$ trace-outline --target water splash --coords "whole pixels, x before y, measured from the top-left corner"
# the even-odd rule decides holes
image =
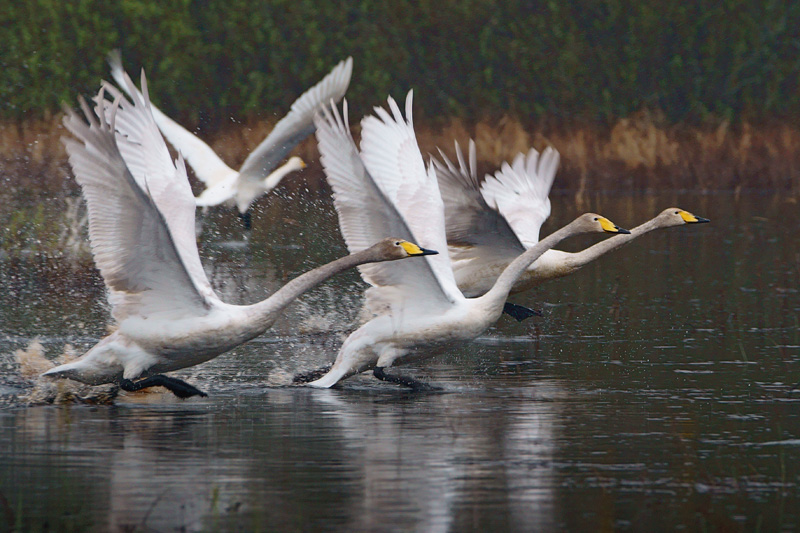
[[[63,351],[54,361],[46,358],[44,348],[38,338],[34,338],[26,348],[16,350],[13,355],[18,365],[19,375],[28,385],[17,398],[20,403],[30,405],[77,403],[100,404],[112,404],[120,389],[115,385],[111,384],[98,386],[91,386],[67,379],[56,379],[42,378],[41,374],[55,366],[70,362],[78,357],[77,351],[69,344],[64,345]]]

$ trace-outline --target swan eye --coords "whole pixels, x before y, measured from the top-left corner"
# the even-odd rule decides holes
[[[596,217],[595,216],[594,221],[598,221],[599,219],[600,218]]]
[[[681,213],[679,211],[675,211],[676,216],[677,215]]]
[[[400,241],[396,241],[395,244],[396,246],[400,246],[401,242],[400,244]]]

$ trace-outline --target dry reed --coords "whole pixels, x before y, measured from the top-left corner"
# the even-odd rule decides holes
[[[501,163],[532,147],[539,149],[549,145],[561,152],[562,164],[554,188],[580,195],[596,191],[638,192],[652,190],[723,190],[770,189],[787,193],[793,199],[800,191],[800,129],[788,123],[692,125],[668,125],[657,113],[643,112],[619,120],[612,125],[543,122],[546,126],[528,128],[513,118],[467,124],[457,118],[435,128],[416,121],[419,144],[424,154],[438,154],[437,147],[452,157],[454,139],[465,146],[470,137],[476,139],[480,172],[493,172]],[[0,171],[4,184],[0,197],[6,205],[27,197],[55,198],[77,194],[77,187],[69,175],[65,152],[59,140],[64,131],[57,118],[23,124],[0,124]],[[253,121],[242,125],[231,125],[203,137],[232,167],[237,168],[273,127],[274,121]],[[293,151],[311,165],[301,179],[288,179],[285,185],[289,190],[304,188],[314,192],[327,189],[321,176],[315,139],[311,136]],[[358,134],[358,124],[353,124],[354,133]]]

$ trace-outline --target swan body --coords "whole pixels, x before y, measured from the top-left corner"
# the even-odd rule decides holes
[[[205,361],[255,337],[271,326],[285,307],[305,291],[345,269],[371,261],[387,261],[432,253],[402,239],[388,239],[296,277],[267,299],[253,305],[231,305],[221,301],[213,291],[200,262],[194,234],[195,203],[182,159],[173,162],[154,120],[143,73],[141,93],[136,92],[133,83],[125,76],[133,103],[129,103],[115,87],[105,84],[95,99],[94,112],[81,100],[86,122],[70,109],[63,124],[76,137],[64,139],[69,159],[88,205],[90,238],[96,265],[103,276],[118,329],[77,360],[51,369],[44,376],[68,378],[90,384],[119,383],[191,366]],[[107,90],[115,98],[113,103],[104,97]]]
[[[432,351],[458,341],[470,341],[496,321],[502,312],[508,292],[522,271],[547,249],[571,235],[609,231],[613,233],[625,231],[599,215],[586,214],[539,242],[512,262],[503,272],[490,291],[480,298],[465,298],[456,285],[449,256],[443,255],[427,257],[404,265],[376,264],[360,266],[361,276],[372,286],[367,290],[365,308],[373,317],[345,340],[330,371],[308,384],[313,387],[327,388],[352,375],[373,368],[377,377],[385,376],[383,369],[397,363],[431,355]],[[315,118],[322,163],[334,192],[334,201],[343,235],[350,251],[356,251],[372,238],[374,232],[391,231],[403,238],[415,237],[426,246],[446,245],[443,205],[434,169],[426,168],[418,147],[411,119],[412,92],[406,100],[405,118],[393,98],[388,100],[391,114],[382,108],[375,108],[376,116],[368,116],[362,122],[361,152],[354,143],[347,124],[346,101],[343,119],[335,106]],[[414,207],[426,206],[423,213]]]
[[[280,166],[272,172],[262,181],[240,179],[240,174],[235,172],[231,173],[224,179],[206,188],[196,199],[196,206],[201,207],[207,207],[214,206],[233,201],[240,213],[244,214],[255,199],[269,192],[276,187],[285,176],[292,172],[304,169],[307,165],[300,157],[292,156],[286,163]]]
[[[540,228],[550,214],[549,192],[558,166],[558,153],[550,147],[540,153],[533,148],[524,156],[520,153],[510,165],[505,162],[494,176],[489,176],[481,183],[477,174],[475,142],[469,141],[468,163],[456,142],[457,166],[440,151],[442,161],[432,158],[444,201],[448,246],[456,283],[466,297],[475,297],[486,293],[507,266],[523,251],[531,248],[538,240]],[[513,286],[511,293],[523,292],[548,280],[570,275],[587,264],[653,230],[709,221],[679,208],[669,208],[650,220],[631,230],[629,234],[616,235],[579,252],[568,252],[552,249],[546,251],[526,269]]]
[[[196,200],[198,206],[211,206],[234,202],[242,215],[257,198],[273,189],[288,173],[302,169],[305,165],[300,158],[293,158],[276,169],[278,163],[286,157],[293,148],[314,131],[313,116],[318,107],[341,99],[349,86],[352,70],[352,57],[338,63],[322,80],[302,94],[292,105],[289,113],[279,121],[267,137],[248,156],[238,171],[231,168],[203,141],[171,119],[151,104],[154,119],[164,136],[182,155],[194,171],[197,178],[204,182],[206,189]],[[136,88],[127,86],[119,50],[114,50],[108,58],[113,78],[131,97]]]

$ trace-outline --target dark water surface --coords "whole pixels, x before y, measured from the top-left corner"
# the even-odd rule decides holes
[[[554,281],[511,301],[544,309],[546,316],[520,325],[505,317],[476,342],[402,371],[442,386],[443,393],[411,393],[364,376],[345,381],[340,389],[323,391],[274,386],[284,376],[331,361],[356,312],[362,286],[353,272],[335,279],[293,305],[275,329],[253,342],[202,366],[176,373],[209,392],[209,398],[180,401],[163,394],[122,395],[113,406],[12,406],[0,410],[0,530],[43,531],[263,531],[292,530],[481,531],[602,530],[772,531],[800,529],[800,390],[794,387],[800,380],[800,219],[797,206],[778,196],[675,193],[644,197],[602,196],[585,205],[624,226],[633,226],[674,204],[712,219],[712,224],[663,230],[644,237],[566,279]],[[253,302],[277,288],[285,279],[343,253],[330,204],[273,199],[263,205],[248,247],[236,246],[237,228],[222,222],[231,212],[215,214],[206,226],[202,253],[215,286],[228,302]],[[102,336],[109,318],[98,279],[85,272],[66,275],[32,259],[2,267],[5,289],[0,296],[0,364],[13,373],[12,353],[37,335],[53,357],[67,341],[84,350]],[[556,197],[546,234],[580,213],[571,198]],[[564,249],[576,250],[597,240],[590,237],[565,243]]]

